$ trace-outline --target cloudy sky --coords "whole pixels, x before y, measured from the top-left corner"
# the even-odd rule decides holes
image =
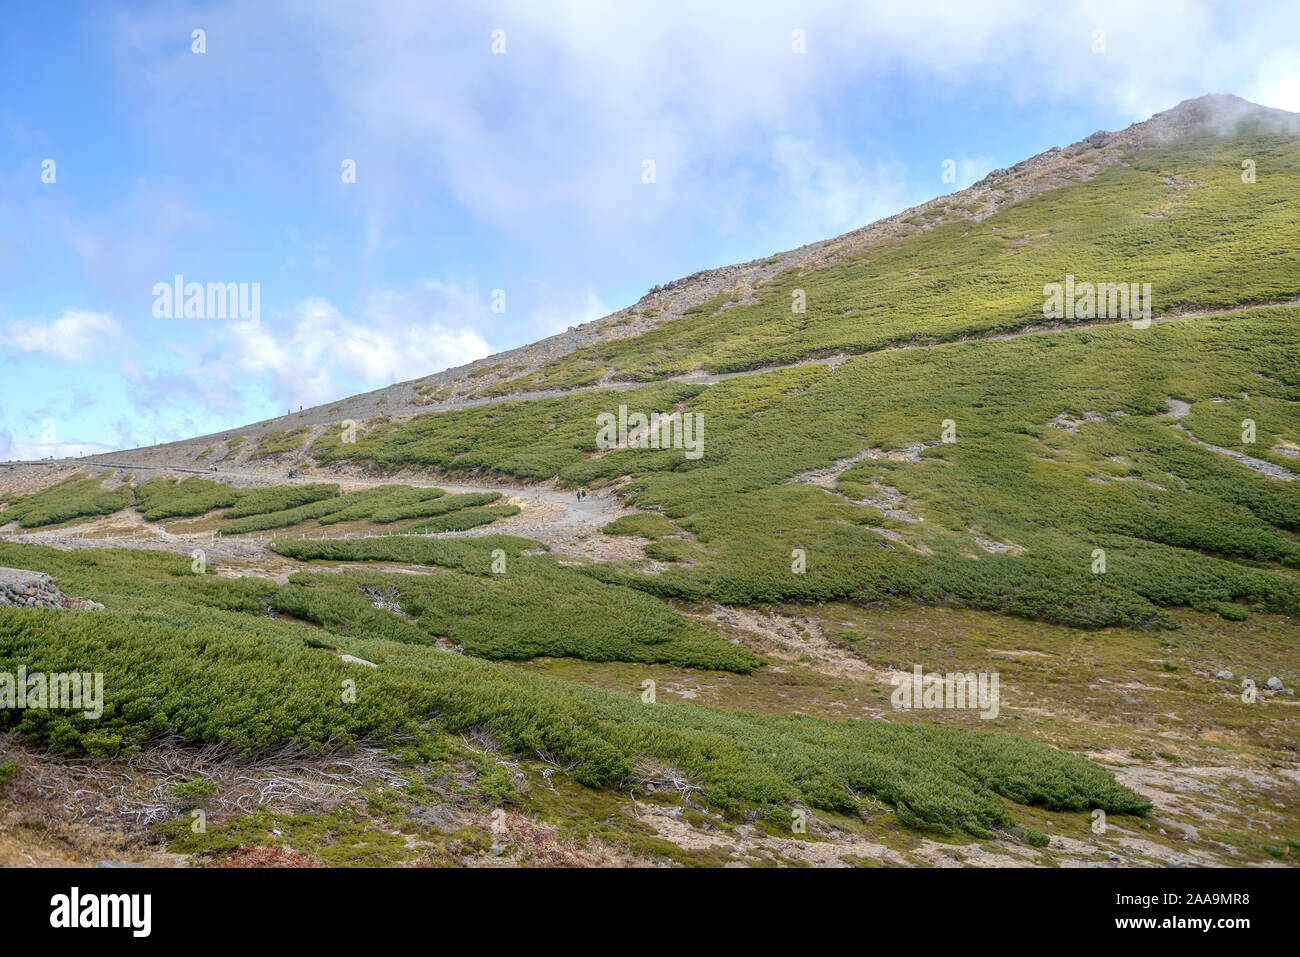
[[[1034,0],[985,3],[736,2],[366,2],[251,0],[213,3],[4,3],[0,35],[0,460],[121,448],[219,430],[427,373],[533,340],[631,304],[650,287],[704,268],[755,258],[855,228],[1099,129],[1117,129],[1204,92],[1226,92],[1300,112],[1300,4],[1044,3]],[[156,286],[184,282],[257,284],[258,318],[161,314]],[[961,171],[955,187],[940,179],[946,159]]]

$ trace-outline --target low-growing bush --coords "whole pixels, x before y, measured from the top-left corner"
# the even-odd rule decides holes
[[[278,610],[347,633],[381,634],[392,640],[431,645],[443,637],[479,657],[525,659],[546,655],[601,661],[660,662],[689,667],[747,672],[763,663],[757,655],[709,631],[650,596],[620,585],[604,583],[545,556],[523,554],[528,540],[494,536],[481,539],[426,540],[402,535],[377,539],[279,541],[274,547],[282,554],[301,559],[405,561],[442,566],[448,573],[427,577],[378,572],[298,573],[268,600]],[[374,609],[371,592],[393,594],[410,621]]]
[[[242,490],[238,501],[227,514],[230,519],[286,510],[321,500],[338,497],[340,487],[334,483],[314,483],[299,485],[286,485]]]
[[[97,476],[79,473],[36,493],[19,498],[2,513],[4,522],[15,521],[23,528],[34,528],[64,523],[78,518],[108,515],[128,506],[133,498],[131,488],[125,484],[113,489],[104,488],[105,473]]]
[[[860,798],[873,797],[892,805],[901,821],[913,827],[944,832],[963,830],[980,837],[1012,824],[1002,800],[1060,810],[1105,809],[1109,814],[1146,813],[1150,803],[1117,783],[1111,773],[1083,758],[1006,734],[939,725],[770,716],[662,702],[646,706],[637,693],[615,693],[415,644],[352,633],[336,634],[333,648],[320,647],[315,627],[186,600],[207,595],[204,577],[189,575],[185,556],[100,553],[91,557],[0,543],[0,562],[49,570],[64,587],[107,603],[100,613],[0,608],[0,671],[72,671],[92,667],[104,674],[104,712],[98,721],[50,708],[0,711],[0,725],[43,747],[103,754],[129,753],[157,735],[177,734],[194,743],[228,742],[245,751],[290,740],[322,747],[370,736],[420,732],[432,718],[453,734],[482,727],[520,756],[544,753],[572,763],[574,779],[590,787],[619,787],[646,757],[671,766],[700,784],[704,801],[727,813],[788,802],[853,814]],[[351,665],[336,655],[343,651],[379,665],[375,669]],[[344,678],[355,683],[355,697],[343,701]],[[265,588],[265,581],[238,586]]]
[[[500,518],[509,517],[520,513],[520,507],[512,505],[491,505],[477,508],[467,508],[408,526],[404,531],[411,534],[436,534],[445,532],[462,531],[489,524]]]
[[[250,459],[263,458],[271,455],[294,451],[299,449],[305,444],[307,434],[311,431],[310,427],[300,427],[290,430],[286,430],[267,433],[262,436],[257,447],[250,455]]]
[[[377,523],[389,523],[405,519],[438,516],[469,507],[487,504],[501,499],[501,492],[488,492],[486,493],[464,493],[418,499],[378,509],[372,514],[373,521]]]
[[[445,495],[444,490],[437,488],[416,488],[405,485],[384,485],[350,494],[347,506],[329,514],[320,520],[325,525],[354,521],[373,521],[376,513],[402,505],[439,499]]]
[[[226,485],[196,477],[188,478],[180,482],[166,477],[147,480],[137,485],[134,490],[136,507],[147,521],[160,521],[172,518],[203,515],[214,509],[232,506],[240,499],[241,491]]]
[[[623,516],[605,525],[601,531],[610,535],[634,535],[654,540],[669,535],[675,535],[680,531],[673,521],[661,514],[650,512],[641,512]]]

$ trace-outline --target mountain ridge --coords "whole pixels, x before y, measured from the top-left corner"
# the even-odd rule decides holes
[[[994,170],[972,186],[934,198],[844,234],[743,263],[702,270],[653,288],[633,304],[564,332],[455,367],[307,408],[303,411],[138,450],[120,450],[86,458],[93,462],[130,452],[187,447],[194,443],[227,441],[237,435],[263,435],[280,430],[313,427],[382,415],[410,416],[422,412],[465,408],[491,401],[548,397],[561,393],[549,388],[508,387],[533,375],[548,364],[586,349],[663,330],[713,299],[730,294],[734,298],[721,304],[719,312],[754,302],[755,291],[784,273],[824,270],[866,250],[931,231],[938,226],[964,220],[977,224],[1038,194],[1092,180],[1104,170],[1124,164],[1130,152],[1181,143],[1199,134],[1228,136],[1250,122],[1281,131],[1300,133],[1300,115],[1250,102],[1229,94],[1209,94],[1183,102],[1116,132],[1097,131],[1068,146],[1052,147],[1007,168]],[[609,386],[619,381],[606,375],[599,384]],[[625,389],[637,380],[619,383]]]

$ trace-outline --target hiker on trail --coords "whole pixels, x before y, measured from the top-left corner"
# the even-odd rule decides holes
[[[581,502],[582,495],[581,494],[581,490],[579,490],[575,492],[575,496],[577,501]]]

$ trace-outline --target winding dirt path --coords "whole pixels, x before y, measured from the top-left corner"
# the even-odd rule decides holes
[[[1133,320],[1106,318],[1024,326],[1009,332],[989,332],[941,342],[898,342],[853,354],[843,353],[802,359],[795,362],[726,373],[710,373],[703,370],[646,382],[603,381],[594,385],[563,389],[520,391],[498,395],[425,403],[416,401],[406,382],[270,419],[195,438],[75,460],[84,463],[110,465],[110,460],[138,451],[152,456],[160,449],[205,446],[241,436],[259,436],[271,432],[304,427],[326,427],[350,419],[362,421],[376,414],[399,420],[431,412],[454,411],[501,403],[566,397],[596,391],[622,392],[649,384],[666,383],[711,385],[736,378],[826,363],[833,370],[850,359],[898,350],[942,348],[971,342],[994,341],[1132,324]],[[1300,297],[1213,310],[1192,310],[1151,317],[1152,326],[1184,319],[1214,317],[1270,307],[1300,306]],[[150,467],[142,462],[125,467],[137,468]]]
[[[564,389],[521,391],[502,395],[436,403],[414,407],[413,412],[448,411],[504,402],[561,397],[601,390],[624,391],[650,384],[669,383],[712,385],[735,378],[792,369],[817,364],[827,364],[833,370],[850,359],[883,352],[913,349],[931,349],[971,342],[994,341],[1104,327],[1130,325],[1135,320],[1102,318],[1065,323],[1026,326],[1011,332],[974,335],[953,340],[929,343],[901,342],[858,353],[839,353],[822,357],[807,358],[791,363],[763,367],[735,372],[713,374],[705,372],[688,373],[647,382],[620,382],[604,381],[595,385]],[[1190,318],[1204,318],[1278,306],[1300,306],[1299,298],[1232,307],[1219,310],[1187,311],[1152,317],[1151,324],[1155,325]]]
[[[501,492],[503,502],[521,507],[519,513],[470,530],[439,533],[431,537],[448,538],[504,534],[517,535],[544,543],[556,554],[600,560],[635,560],[642,557],[634,541],[623,536],[607,536],[600,530],[608,523],[635,510],[624,507],[610,490],[588,492],[580,500],[576,491],[552,487],[453,482],[403,474],[374,478],[335,474],[287,475],[289,468],[217,472],[185,466],[141,466],[115,462],[95,462],[96,467],[114,468],[140,476],[182,473],[223,480],[236,487],[337,482],[347,491],[393,484],[441,488],[450,493]],[[211,561],[237,565],[278,561],[266,546],[274,538],[297,537],[293,528],[235,536],[216,536],[212,530],[180,534],[168,531],[164,523],[147,523],[132,507],[95,520],[65,528],[0,533],[0,540],[45,545],[58,548],[123,548],[172,551],[187,554],[200,547]]]

